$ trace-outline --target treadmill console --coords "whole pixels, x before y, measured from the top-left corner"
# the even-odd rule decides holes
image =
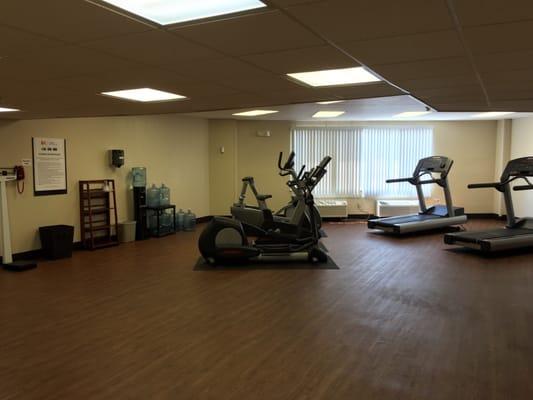
[[[443,156],[432,156],[420,160],[414,172],[413,176],[418,176],[422,173],[427,173],[425,172],[434,173],[439,173],[447,175],[453,164],[453,160]]]
[[[509,161],[503,173],[501,178],[501,182],[507,181],[510,177],[529,177],[533,176],[533,157],[524,157]]]

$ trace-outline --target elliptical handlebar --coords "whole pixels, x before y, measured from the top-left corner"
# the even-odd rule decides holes
[[[329,164],[332,159],[333,158],[329,156],[325,156],[319,165],[318,168],[323,169],[325,169],[328,164]]]
[[[294,171],[294,161],[295,155],[294,151],[291,151],[287,160],[284,165],[282,165],[283,153],[284,152],[279,152],[278,163],[278,167],[280,171],[279,175],[281,176],[285,176],[290,174],[297,175]]]
[[[298,173],[294,169],[294,162],[295,154],[292,150],[287,160],[283,166],[283,152],[279,153],[278,161],[279,175],[282,176],[289,176],[293,177],[287,183],[288,187],[298,186],[300,183],[304,185],[310,190],[314,188],[327,172],[325,169],[332,159],[330,156],[325,156],[317,166],[308,171],[305,171],[306,166],[303,164]]]
[[[282,165],[283,152],[280,152],[278,160],[278,168],[281,170],[286,170],[290,169],[294,167],[294,163],[295,153],[294,151],[291,151],[287,160],[283,166]]]
[[[327,170],[325,169],[332,159],[330,156],[325,156],[322,160],[319,165],[311,170],[307,176],[304,175],[305,183],[311,190],[314,188],[327,172]]]
[[[302,166],[297,176],[297,178],[299,181],[302,177],[305,171],[305,167],[307,166],[303,165]]]

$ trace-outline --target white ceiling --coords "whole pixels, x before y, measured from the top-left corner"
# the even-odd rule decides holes
[[[438,112],[434,110],[428,114],[421,116],[407,118],[403,117],[394,117],[398,114],[410,111],[426,111],[426,106],[411,96],[406,95],[377,98],[351,100],[336,104],[322,105],[314,103],[272,106],[259,109],[279,111],[277,113],[260,116],[250,117],[233,116],[234,113],[252,110],[250,108],[193,113],[186,115],[211,119],[233,119],[244,120],[248,119],[261,120],[306,121],[405,121],[439,121],[462,120],[480,120],[485,119],[496,120],[504,118],[517,118],[529,116],[533,116],[533,113],[515,113],[500,117],[494,117],[472,118],[483,111],[469,112]],[[317,111],[346,111],[343,115],[333,118],[311,118]]]

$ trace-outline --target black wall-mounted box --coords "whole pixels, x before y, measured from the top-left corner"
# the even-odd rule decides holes
[[[124,150],[111,150],[109,151],[110,155],[110,161],[112,166],[115,167],[119,168],[123,166],[125,157],[124,154]]]

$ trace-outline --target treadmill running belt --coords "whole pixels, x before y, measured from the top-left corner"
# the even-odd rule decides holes
[[[482,231],[464,232],[450,235],[454,236],[460,240],[472,242],[495,239],[500,239],[519,236],[526,235],[533,235],[533,230],[529,229],[514,228],[512,229],[501,228],[492,230]]]
[[[417,215],[412,215],[393,217],[387,218],[382,221],[376,221],[377,225],[389,225],[387,226],[395,225],[399,225],[409,223],[441,218],[437,215],[425,214],[419,214]]]

